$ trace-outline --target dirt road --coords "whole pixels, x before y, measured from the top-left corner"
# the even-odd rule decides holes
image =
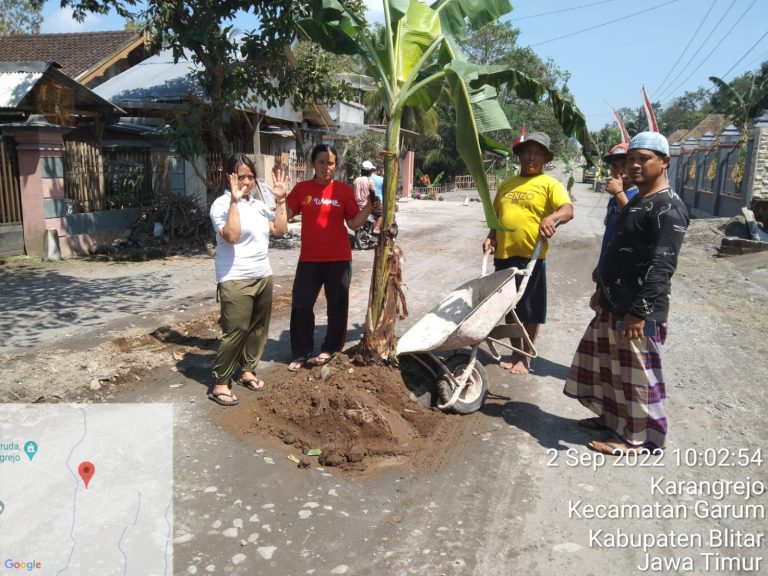
[[[78,263],[0,268],[2,296],[2,395],[8,401],[57,396],[116,402],[172,402],[175,409],[175,519],[174,574],[392,574],[512,575],[517,574],[730,574],[767,555],[765,545],[719,544],[716,536],[727,529],[753,534],[764,532],[766,497],[705,492],[706,487],[741,481],[766,486],[768,463],[758,463],[755,452],[765,448],[768,368],[766,258],[713,259],[714,234],[705,223],[695,222],[674,281],[670,331],[664,356],[669,398],[670,446],[663,457],[637,461],[601,460],[583,448],[592,435],[575,424],[589,413],[562,394],[562,383],[581,334],[589,319],[590,273],[597,255],[605,197],[576,185],[576,220],[559,230],[548,260],[550,309],[533,374],[518,378],[489,365],[492,397],[481,412],[468,416],[443,415],[450,424],[450,446],[434,458],[443,463],[426,474],[395,466],[363,480],[340,476],[320,467],[299,471],[281,442],[239,434],[235,422],[259,399],[246,393],[237,413],[205,401],[206,366],[215,343],[215,327],[203,318],[188,334],[166,334],[165,343],[197,341],[204,353],[187,357],[184,371],[163,342],[154,338],[155,348],[137,346],[146,333],[162,325],[202,316],[214,310],[211,259],[206,257],[133,265],[85,265]],[[398,217],[406,260],[404,275],[411,318],[400,326],[400,332],[431,308],[446,292],[478,273],[484,225],[479,202],[464,207],[456,194],[444,202],[414,201],[402,204]],[[373,254],[355,252],[350,338],[359,337]],[[276,378],[287,356],[287,316],[275,317],[265,370]],[[297,252],[289,251],[272,255],[283,306]],[[67,351],[51,341],[67,333]],[[694,544],[673,544],[672,532]]]

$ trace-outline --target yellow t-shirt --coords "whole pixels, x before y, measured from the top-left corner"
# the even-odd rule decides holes
[[[531,257],[538,241],[540,221],[564,205],[571,203],[568,193],[562,184],[554,178],[544,173],[533,177],[514,176],[506,180],[499,186],[494,202],[494,207],[500,222],[505,228],[514,229],[514,232],[497,231],[495,257],[501,259],[515,256],[529,258]],[[546,257],[547,245],[545,244],[539,256],[541,260]]]

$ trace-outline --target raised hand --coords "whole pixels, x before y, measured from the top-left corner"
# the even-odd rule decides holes
[[[231,194],[233,203],[239,201],[244,195],[246,190],[246,186],[241,186],[238,179],[238,175],[236,173],[228,174],[229,187]]]
[[[273,183],[272,184],[272,192],[276,202],[280,202],[284,201],[287,195],[289,178],[288,170],[284,169],[282,165],[276,164],[272,170]]]
[[[621,178],[611,178],[606,186],[606,190],[611,196],[615,196],[623,191],[623,182]]]

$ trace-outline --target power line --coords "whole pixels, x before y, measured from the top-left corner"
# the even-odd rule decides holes
[[[531,44],[530,47],[533,47],[542,45],[573,36],[599,28],[605,26],[628,19],[629,18],[669,5],[678,1],[679,0],[670,0],[670,1],[618,18],[580,30],[564,35],[540,42],[535,44]]]
[[[736,26],[743,18],[756,2],[758,0],[753,0],[751,4],[747,8],[721,39],[705,57],[701,62],[672,92],[675,93],[693,76],[710,57],[714,52],[722,43]]]
[[[761,65],[764,61],[768,60],[768,52],[766,52],[761,55],[751,60],[747,63],[747,67],[751,67],[754,64],[759,62]]]
[[[766,31],[738,61],[723,75],[720,78],[724,79],[755,47],[768,35],[768,31]]]
[[[602,0],[602,1],[585,4],[569,8],[562,9],[539,13],[531,15],[518,18],[513,17],[512,20],[515,21],[519,21],[544,16],[556,14],[599,5],[617,1],[615,0]]]
[[[717,1],[718,0],[713,0],[708,10],[700,22],[696,30],[675,62],[654,92],[653,96],[655,96],[662,88],[674,69],[675,69],[685,53],[688,49],[711,12]]]
[[[732,1],[723,14],[715,23],[714,27],[705,35],[703,40],[693,52],[690,57],[666,88],[662,90],[658,90],[654,96],[660,100],[666,96],[670,91],[672,87],[685,72],[689,68],[691,64],[700,53],[702,49],[712,37],[712,36],[724,21],[727,16],[738,0],[732,0]]]

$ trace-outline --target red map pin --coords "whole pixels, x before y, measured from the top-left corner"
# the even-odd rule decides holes
[[[78,468],[78,472],[84,483],[86,490],[90,480],[95,472],[95,467],[90,461],[85,461],[80,464]]]

